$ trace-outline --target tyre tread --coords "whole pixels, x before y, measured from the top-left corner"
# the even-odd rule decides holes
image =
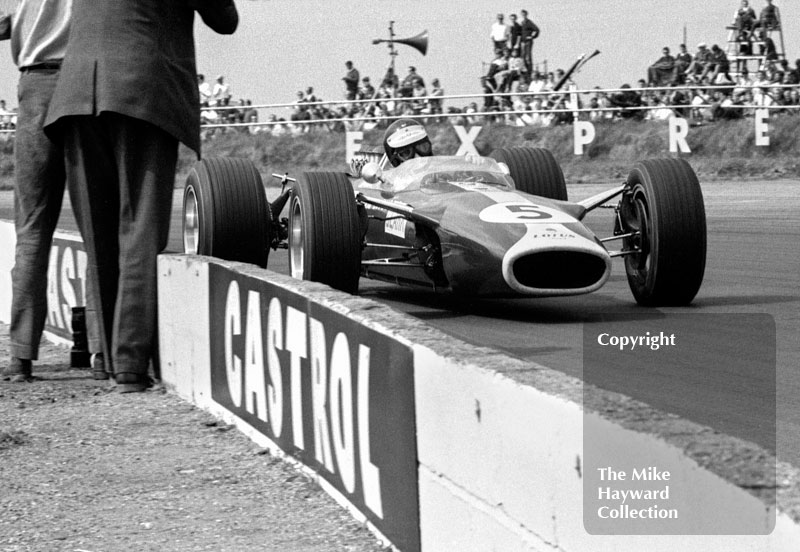
[[[654,273],[644,285],[629,279],[629,283],[636,299],[640,304],[651,306],[676,306],[689,304],[698,292],[704,276],[707,245],[706,220],[702,193],[698,179],[690,165],[684,159],[650,159],[638,163],[628,177],[628,184],[640,183],[646,191],[654,235],[657,245],[657,254],[653,260]]]
[[[336,289],[350,293],[356,293],[360,276],[361,242],[359,220],[352,186],[348,177],[344,173],[324,172],[308,172],[300,175],[294,193],[299,196],[304,216],[302,230],[306,235],[304,239],[308,253],[304,256],[305,270],[305,277],[310,280],[327,284]]]
[[[238,158],[208,158],[197,162],[187,180],[187,187],[193,186],[199,202],[200,234],[199,253],[227,260],[252,263],[266,268],[269,253],[271,216],[260,174],[249,160]]]

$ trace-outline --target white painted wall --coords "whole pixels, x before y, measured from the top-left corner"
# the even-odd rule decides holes
[[[11,307],[11,269],[14,264],[14,253],[16,241],[16,237],[13,223],[5,221],[0,221],[0,321],[6,323],[10,323]]]
[[[162,378],[179,396],[205,409],[211,402],[210,381],[208,263],[198,257],[160,256],[158,264],[158,290],[159,308],[158,319],[160,339],[159,347]]]
[[[580,406],[455,358],[443,358],[426,347],[415,347],[415,369],[422,551],[453,550],[483,552],[556,550],[601,552],[630,551],[797,551],[800,544],[800,528],[785,516],[779,516],[774,534],[751,535],[747,533],[767,533],[772,529],[766,505],[754,496],[697,465],[677,448],[653,436],[631,431],[593,414],[585,416]],[[592,450],[604,449],[612,460],[619,457],[619,450],[635,465],[656,465],[672,473],[670,484],[676,494],[675,506],[685,513],[693,508],[712,514],[700,520],[685,520],[692,530],[702,535],[589,535],[583,525],[583,495],[583,464],[585,434],[597,440]]]

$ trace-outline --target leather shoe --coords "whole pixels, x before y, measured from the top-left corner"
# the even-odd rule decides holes
[[[91,366],[93,379],[98,380],[105,380],[109,379],[109,373],[106,371],[103,354],[101,353],[93,353],[90,358],[90,364]]]
[[[146,374],[126,373],[116,373],[115,378],[116,383],[115,390],[119,393],[133,393],[144,392],[153,385],[152,380]]]
[[[25,382],[29,382],[35,379],[32,374],[32,361],[29,359],[21,359],[16,357],[12,357],[10,363],[2,372],[2,380],[9,381],[14,383]]]

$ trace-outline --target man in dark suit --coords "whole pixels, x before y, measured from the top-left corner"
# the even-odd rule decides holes
[[[532,20],[528,18],[528,14],[527,10],[521,10],[521,20],[520,24],[521,28],[521,34],[522,56],[529,76],[533,74],[532,50],[533,43],[540,33],[540,29]]]
[[[106,367],[112,369],[120,392],[143,392],[149,384],[148,367],[156,352],[156,257],[167,245],[178,143],[182,142],[199,154],[199,100],[193,31],[195,10],[209,27],[220,33],[233,33],[239,21],[233,0],[74,0],[70,39],[46,123],[46,131],[63,140],[67,172],[67,186],[89,257],[88,270],[96,279],[96,299],[102,322],[101,331]]]

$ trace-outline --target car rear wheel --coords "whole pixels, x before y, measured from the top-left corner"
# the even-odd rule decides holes
[[[637,303],[646,306],[677,306],[689,304],[698,292],[704,276],[707,240],[704,203],[698,178],[689,164],[681,159],[655,159],[639,162],[631,171],[627,180],[628,189],[624,192],[620,205],[622,232],[638,234],[626,239],[623,249],[639,251],[625,257],[626,272],[629,285]]]
[[[503,162],[509,167],[511,176],[515,183],[517,189],[525,193],[556,200],[567,201],[568,197],[565,180],[560,166],[550,151],[542,148],[518,147],[496,149],[489,155],[499,162]]]
[[[293,189],[289,213],[289,266],[292,277],[326,284],[336,289],[353,294],[357,292],[360,270],[362,244],[358,212],[353,188],[348,177],[344,173],[310,172],[299,175]]]
[[[191,171],[185,184],[183,204],[183,240],[185,253],[213,256],[222,259],[250,263],[266,267],[269,255],[271,219],[269,207],[260,174],[249,160],[233,158],[209,158],[198,162]]]

